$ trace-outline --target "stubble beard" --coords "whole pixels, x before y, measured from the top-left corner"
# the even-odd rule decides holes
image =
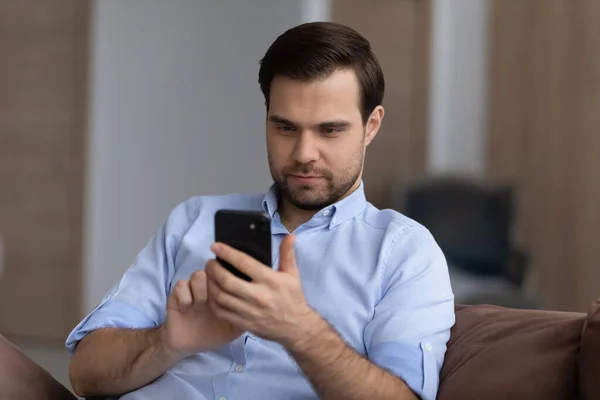
[[[358,180],[362,172],[364,161],[364,151],[359,150],[353,160],[355,160],[337,178],[328,170],[315,169],[312,164],[297,164],[291,167],[284,168],[282,172],[275,175],[270,156],[269,154],[269,166],[276,190],[281,199],[284,199],[297,208],[302,210],[311,211],[317,211],[337,202],[349,192]],[[306,185],[294,186],[289,183],[289,176],[293,174],[316,174],[323,177],[325,184],[313,185]]]

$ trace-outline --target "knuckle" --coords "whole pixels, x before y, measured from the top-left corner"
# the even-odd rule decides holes
[[[282,286],[282,283],[278,276],[277,276],[273,274],[267,274],[264,278],[265,283],[271,288],[275,290],[280,290]]]
[[[226,305],[227,300],[227,296],[222,292],[217,292],[215,298],[215,302],[220,305]]]
[[[189,289],[188,286],[187,282],[181,280],[177,282],[173,291],[176,296],[180,296],[185,294],[188,290]]]
[[[282,284],[281,279],[280,280],[278,276],[276,276],[269,274],[268,279],[269,282],[272,288],[277,289],[277,290],[281,288]]]
[[[256,302],[261,306],[266,307],[270,305],[272,300],[272,296],[267,292],[260,292],[262,293],[257,293],[255,296]]]
[[[231,284],[232,280],[230,274],[225,275],[225,273],[219,280],[218,282],[221,287],[226,290],[231,290]]]
[[[172,295],[177,302],[181,306],[188,306],[191,302],[191,297],[190,293],[189,288],[185,282],[179,282],[173,291]]]
[[[198,270],[193,273],[191,278],[190,280],[193,286],[202,286],[202,287],[206,286],[207,282],[207,275],[205,271],[203,270]]]
[[[203,278],[204,273],[202,270],[198,270],[194,272],[191,277],[192,282],[193,282],[204,279]]]

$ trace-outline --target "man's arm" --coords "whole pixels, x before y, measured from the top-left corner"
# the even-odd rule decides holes
[[[94,331],[81,340],[75,351],[70,368],[72,387],[79,396],[103,396],[120,395],[146,385],[159,377],[179,361],[197,353],[218,348],[234,340],[244,332],[216,319],[207,304],[206,276],[204,271],[196,271],[188,281],[178,281],[168,299],[166,322],[158,328],[146,329],[131,329],[107,328]]]
[[[219,347],[239,337],[242,333],[229,325],[216,320],[207,305],[206,278],[204,271],[198,270],[186,281],[173,282],[177,268],[175,261],[183,237],[189,233],[193,222],[198,218],[202,202],[201,198],[192,198],[178,205],[128,269],[120,280],[93,311],[76,326],[66,340],[66,345],[72,354],[70,369],[71,383],[78,395],[91,397],[95,396],[120,395],[152,382],[180,360],[197,353]]]
[[[164,331],[162,327],[152,329],[134,330],[111,328],[100,329],[91,333],[80,342],[71,360],[70,371],[71,384],[76,394],[81,397],[96,396],[115,396],[135,390],[153,381],[169,369],[179,360],[175,353],[170,353],[163,344]]]
[[[287,348],[314,387],[320,398],[324,400],[341,399],[353,400],[372,399],[417,400],[416,396],[402,380],[367,360],[345,344],[334,329],[315,312],[314,320],[304,338],[296,343],[290,344]]]

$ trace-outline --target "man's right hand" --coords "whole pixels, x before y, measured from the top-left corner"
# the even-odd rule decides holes
[[[166,323],[161,327],[165,348],[177,358],[183,359],[199,352],[215,350],[231,342],[244,333],[232,325],[218,319],[213,313],[207,303],[207,283],[206,274],[202,269],[193,273],[189,281],[182,280],[177,282],[168,299]]]
[[[207,283],[205,271],[196,271],[188,281],[178,281],[168,299],[166,322],[158,328],[140,329],[102,328],[90,333],[79,343],[71,360],[70,376],[73,389],[81,397],[109,397],[118,396],[146,385],[155,380],[181,360],[197,353],[216,349],[238,338],[243,332],[215,317],[207,303]]]

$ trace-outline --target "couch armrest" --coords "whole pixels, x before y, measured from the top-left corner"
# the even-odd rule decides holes
[[[41,400],[76,400],[76,397],[66,388],[57,381],[46,371],[30,359],[21,351],[6,339],[0,335],[0,399]]]

